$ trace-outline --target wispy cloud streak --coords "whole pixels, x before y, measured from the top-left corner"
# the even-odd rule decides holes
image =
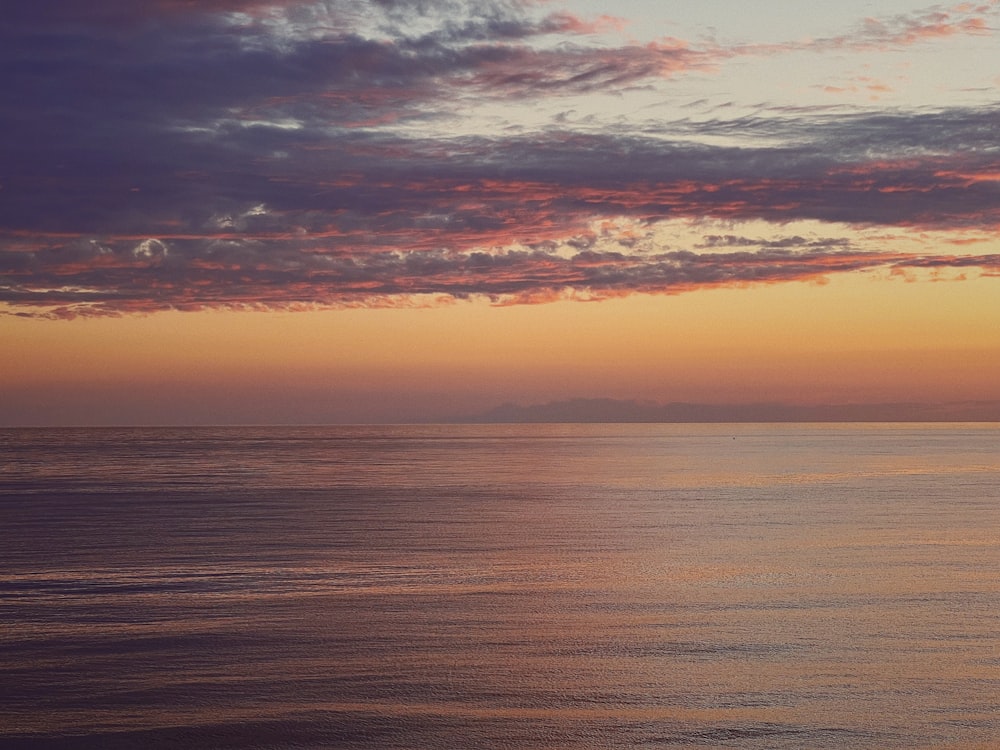
[[[47,317],[68,317],[177,309],[197,310],[212,307],[294,309],[298,308],[429,304],[449,298],[485,297],[498,304],[546,302],[558,299],[597,299],[634,293],[675,294],[710,288],[824,279],[832,274],[879,270],[894,272],[921,269],[964,269],[975,267],[991,274],[1000,273],[1000,255],[930,256],[896,253],[860,252],[800,240],[773,243],[790,247],[704,253],[683,251],[649,254],[584,249],[569,254],[546,248],[464,253],[444,251],[377,252],[361,256],[293,252],[279,256],[237,244],[199,253],[172,253],[162,241],[145,241],[130,251],[67,246],[59,257],[41,265],[33,258],[7,264],[6,272],[21,282],[0,288],[0,301],[25,308],[46,307]],[[733,238],[719,242],[717,237],[711,245],[745,244]]]

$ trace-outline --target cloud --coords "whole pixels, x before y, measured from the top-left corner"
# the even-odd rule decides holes
[[[937,7],[911,14],[902,14],[887,19],[865,18],[856,43],[878,47],[889,45],[908,45],[927,40],[960,35],[985,35],[991,32],[989,16],[996,13],[999,5],[996,1],[978,4],[965,2],[943,9]]]
[[[932,6],[928,9],[886,17],[868,17],[849,32],[837,35],[797,41],[767,44],[741,44],[729,46],[729,53],[735,55],[786,54],[794,52],[815,52],[819,53],[852,51],[859,52],[897,50],[921,43],[960,36],[988,36],[994,32],[991,18],[1000,12],[1000,2],[992,0],[985,3],[960,3],[950,7]]]
[[[269,211],[245,218],[241,226],[250,239],[286,234],[341,236],[361,251],[363,245],[457,248],[538,240],[570,231],[596,217],[629,216],[650,221],[677,216],[709,216],[778,221],[806,218],[944,228],[1000,223],[996,178],[1000,161],[992,130],[998,108],[969,108],[836,117],[808,116],[672,123],[656,133],[628,135],[551,132],[518,137],[398,137],[390,134],[342,133],[330,139],[321,127],[226,126],[210,133],[166,131],[146,137],[125,132],[59,154],[65,158],[47,174],[31,159],[11,158],[0,222],[9,229],[89,235],[196,235],[212,238],[233,233],[219,226],[220,217],[237,215],[264,204]],[[723,146],[692,143],[696,136],[755,138],[764,145]]]
[[[694,71],[708,71],[733,56],[778,52],[665,39],[646,45],[599,46],[591,37],[615,24],[612,18],[592,22],[528,1],[379,0],[371,3],[158,0],[152,3],[39,1],[19,5],[0,29],[0,298],[13,309],[68,315],[230,306],[385,304],[419,295],[484,296],[500,301],[535,301],[562,294],[594,296],[807,278],[910,262],[890,254],[865,255],[834,239],[758,243],[754,252],[671,255],[650,239],[660,222],[681,218],[787,222],[799,219],[954,230],[1000,227],[1000,157],[995,128],[1000,108],[991,106],[867,112],[760,109],[757,115],[730,119],[679,120],[587,132],[549,129],[526,134],[444,135],[434,125],[477,103],[620,91]],[[935,33],[981,33],[995,2],[866,23],[856,34],[805,45],[819,51],[853,45],[910,44]],[[604,237],[594,226],[625,217],[649,235]],[[733,234],[706,240],[699,250],[754,245]],[[995,268],[990,257],[967,262]]]
[[[709,288],[823,279],[832,274],[879,270],[898,272],[921,269],[963,269],[977,266],[988,273],[1000,273],[1000,255],[937,256],[884,252],[859,252],[842,242],[791,237],[762,243],[737,237],[709,236],[707,244],[715,248],[758,245],[757,249],[703,253],[680,251],[649,253],[632,251],[626,244],[610,251],[608,237],[578,243],[579,249],[548,243],[536,248],[465,252],[446,250],[381,251],[358,255],[330,252],[302,253],[293,242],[267,246],[259,243],[220,241],[206,247],[201,240],[144,240],[132,246],[112,247],[72,242],[48,254],[9,254],[3,257],[6,286],[0,287],[0,301],[20,309],[40,308],[38,315],[53,317],[149,312],[166,309],[196,310],[213,307],[285,309],[430,303],[445,298],[485,297],[498,304],[533,303],[569,298],[596,299],[635,293],[674,294]]]
[[[788,237],[769,240],[711,235],[702,248],[759,247],[754,255],[664,256],[651,237],[601,238],[593,222],[628,217],[652,233],[660,221],[687,217],[782,222],[798,219],[949,230],[1000,227],[1000,156],[988,141],[993,112],[969,109],[832,119],[752,120],[707,123],[706,130],[781,132],[781,148],[693,145],[683,137],[550,134],[533,138],[429,140],[346,136],[331,144],[272,128],[249,128],[227,132],[224,149],[204,151],[200,163],[174,148],[175,172],[132,191],[110,178],[97,186],[83,174],[56,218],[52,193],[36,208],[15,192],[5,205],[7,226],[34,216],[35,225],[0,234],[0,269],[5,287],[0,297],[11,306],[61,306],[67,314],[217,306],[388,304],[392,296],[479,294],[507,301],[536,301],[567,293],[589,296],[643,292],[676,292],[716,285],[800,279],[902,264],[979,265],[995,269],[995,258],[915,260],[880,254],[849,253],[844,240]],[[618,243],[616,253],[584,254],[600,243]],[[280,146],[289,156],[263,161],[258,154]]]

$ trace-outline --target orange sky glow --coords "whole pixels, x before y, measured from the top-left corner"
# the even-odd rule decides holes
[[[118,423],[122,409],[131,422],[170,421],[177,408],[190,421],[310,422],[424,420],[474,414],[504,402],[534,403],[573,397],[728,403],[782,402],[803,404],[911,401],[940,402],[995,399],[1000,366],[1000,328],[982,319],[982,312],[1000,300],[1000,278],[983,278],[973,281],[917,282],[861,276],[820,283],[803,282],[672,296],[637,295],[594,302],[570,301],[502,307],[471,301],[413,309],[386,308],[304,312],[179,312],[74,321],[8,320],[5,383],[25,412],[85,423]]]
[[[222,0],[211,3],[106,4],[99,13],[56,1],[48,13],[25,10],[0,35],[0,221],[0,425],[307,423],[423,421],[473,417],[506,402],[527,405],[576,399],[715,404],[852,404],[984,402],[986,412],[1000,414],[1000,163],[996,146],[998,1],[928,7],[906,0],[887,2],[878,17],[860,0],[809,13],[788,13],[777,0],[762,3],[754,22],[721,17],[708,6],[668,10],[628,0],[612,18],[590,1],[445,4],[316,3],[305,0]],[[76,39],[73,49],[43,39]]]

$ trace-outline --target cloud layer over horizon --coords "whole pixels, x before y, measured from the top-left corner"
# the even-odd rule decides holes
[[[943,270],[1000,275],[1000,255],[974,251],[1000,228],[1000,101],[990,92],[930,105],[791,104],[772,100],[745,105],[684,99],[659,116],[655,107],[598,117],[604,99],[610,114],[629,96],[670,98],[673,86],[693,75],[709,80],[733,60],[845,53],[891,53],[944,40],[996,36],[998,2],[934,6],[913,14],[867,19],[828,37],[779,43],[629,38],[622,18],[583,18],[539,0],[373,0],[368,3],[226,0],[199,3],[41,0],[17,6],[0,31],[0,302],[9,314],[50,317],[139,313],[170,309],[323,307],[434,303],[437,299],[485,296],[498,304],[688,291],[699,288],[822,278],[843,272]],[[854,231],[804,237],[785,227],[797,221],[905,233],[943,233],[960,252],[864,240]],[[748,236],[744,225],[767,225],[769,236]],[[683,241],[670,229],[680,222],[691,228]]]

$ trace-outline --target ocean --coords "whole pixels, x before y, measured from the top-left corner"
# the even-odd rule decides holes
[[[1000,424],[538,425],[0,430],[0,748],[476,748],[513,750],[571,748],[996,748],[1000,742]]]

